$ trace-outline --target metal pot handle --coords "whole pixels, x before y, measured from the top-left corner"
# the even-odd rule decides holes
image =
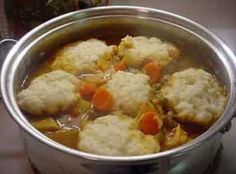
[[[2,66],[2,65],[5,59],[5,58],[9,52],[16,43],[17,41],[13,39],[4,39],[0,41],[0,71]],[[0,100],[1,98],[1,92],[0,94]]]
[[[220,132],[224,134],[228,132],[231,130],[231,127],[232,127],[232,121],[234,118],[236,118],[236,110],[234,111],[233,115],[230,121],[229,121],[230,122],[225,125],[225,127],[223,127],[223,129],[220,130]],[[236,86],[236,84],[235,85]],[[235,54],[236,55],[236,54]],[[236,57],[236,56],[235,57]]]

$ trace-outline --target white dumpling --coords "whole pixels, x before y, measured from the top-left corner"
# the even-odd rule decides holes
[[[183,71],[177,72],[170,76],[168,81],[161,90],[162,95],[168,100],[168,103],[175,112],[176,113],[175,117],[179,120],[186,122],[190,122],[195,123],[201,125],[207,125],[211,123],[218,118],[221,113],[223,112],[226,100],[226,96],[223,88],[219,84],[215,78],[209,73],[201,69],[190,68]]]
[[[79,139],[78,148],[83,151],[102,155],[115,156],[129,156],[138,155],[151,154],[160,151],[160,146],[158,140],[154,138],[154,136],[144,134],[140,131],[135,128],[135,120],[127,116],[115,115],[107,115],[98,118],[93,121],[87,123],[87,124],[79,134]]]
[[[113,46],[107,46],[105,42],[95,39],[90,39],[86,41],[77,42],[64,46],[64,47],[55,53],[54,59],[55,59],[52,65],[52,69],[61,69],[70,73],[76,73],[80,72],[93,70],[96,66],[96,62],[100,59],[107,58],[107,59],[111,57],[114,53],[113,48]]]
[[[127,37],[123,38],[119,46],[118,47],[118,55],[123,58],[124,63],[129,66],[133,67],[137,67],[142,66],[147,62],[151,61],[155,61],[159,62],[163,66],[168,64],[172,59],[177,57],[179,53],[179,50],[173,45],[169,43],[161,41],[161,40],[155,37],[147,38],[149,37],[140,36],[136,37],[126,36]]]
[[[35,115],[50,114],[54,114],[58,112],[66,110],[68,107],[78,100],[79,94],[75,91],[80,82],[75,76],[64,71],[60,70],[56,70],[46,74],[44,74],[34,79],[27,88],[21,91],[17,95],[17,100],[20,108],[24,111],[31,114]]]
[[[114,105],[113,109],[116,110],[122,110],[124,114],[134,115],[136,114],[141,104],[146,102],[149,100],[150,92],[151,88],[149,84],[149,78],[147,75],[143,74],[136,74],[129,72],[118,71],[118,72],[113,75],[111,80],[107,82],[106,86],[108,90],[112,95],[114,100]]]

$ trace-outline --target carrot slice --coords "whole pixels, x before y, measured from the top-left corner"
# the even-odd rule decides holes
[[[144,67],[144,70],[146,74],[150,77],[151,81],[151,82],[155,83],[160,80],[161,76],[162,66],[157,62],[149,62],[151,63],[147,63]]]
[[[80,86],[79,91],[81,96],[86,99],[91,99],[96,90],[96,88],[97,88],[95,84],[89,83],[84,83]]]
[[[118,62],[120,63],[117,63],[114,67],[116,71],[120,71],[118,70],[122,71],[125,71],[126,69],[126,65],[122,62]]]
[[[139,122],[139,127],[142,132],[146,134],[154,135],[158,133],[159,132],[161,128],[163,123],[162,121],[156,112],[149,111],[145,113],[144,113],[141,118]]]
[[[101,87],[99,88],[98,88],[93,96],[92,101],[93,104],[96,110],[97,109],[99,111],[108,111],[112,108],[113,102],[113,98],[109,91],[108,92],[105,88]]]

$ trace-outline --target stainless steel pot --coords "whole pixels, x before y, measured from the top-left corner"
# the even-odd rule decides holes
[[[114,6],[110,6],[79,11],[66,14],[49,21],[43,24],[26,34],[13,48],[8,55],[2,68],[1,79],[1,86],[2,96],[7,109],[12,117],[18,124],[22,131],[28,155],[31,161],[41,174],[74,174],[78,173],[89,174],[101,173],[106,174],[137,174],[141,173],[172,174],[199,174],[204,172],[213,159],[217,150],[221,143],[221,139],[223,134],[228,128],[234,113],[236,100],[236,60],[233,54],[227,46],[217,37],[205,28],[190,20],[180,16],[170,13],[164,11],[140,7]],[[209,130],[199,137],[188,143],[180,147],[171,150],[150,155],[129,157],[110,157],[86,153],[66,147],[49,139],[32,127],[20,110],[16,102],[15,96],[26,76],[55,49],[61,45],[71,41],[88,37],[95,37],[102,38],[106,37],[119,38],[127,34],[134,35],[143,35],[156,36],[182,46],[182,50],[185,54],[190,56],[195,62],[213,72],[220,82],[225,85],[228,95],[228,101],[224,112],[218,120]]]

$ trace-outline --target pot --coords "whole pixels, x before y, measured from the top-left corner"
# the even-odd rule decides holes
[[[113,6],[83,10],[66,14],[53,19],[37,27],[20,39],[7,56],[2,68],[1,77],[1,90],[4,103],[12,118],[17,122],[21,129],[29,159],[41,174],[74,174],[78,173],[89,174],[101,173],[106,174],[144,174],[181,174],[200,174],[205,172],[212,161],[221,143],[222,136],[228,129],[235,110],[236,96],[236,60],[234,55],[224,42],[205,28],[190,20],[175,14],[159,10],[141,7]],[[128,34],[133,35],[142,35],[155,36],[174,43],[181,46],[181,50],[191,57],[196,63],[214,73],[217,78],[225,87],[228,93],[228,99],[225,110],[216,123],[200,136],[192,141],[177,148],[155,154],[140,156],[118,157],[113,156],[111,157],[86,153],[66,147],[51,140],[42,134],[33,127],[22,113],[16,103],[16,94],[20,89],[23,81],[27,75],[31,72],[55,49],[66,43],[81,39],[92,37],[96,37],[101,39],[114,38],[108,42],[113,43],[118,38],[123,37]]]

